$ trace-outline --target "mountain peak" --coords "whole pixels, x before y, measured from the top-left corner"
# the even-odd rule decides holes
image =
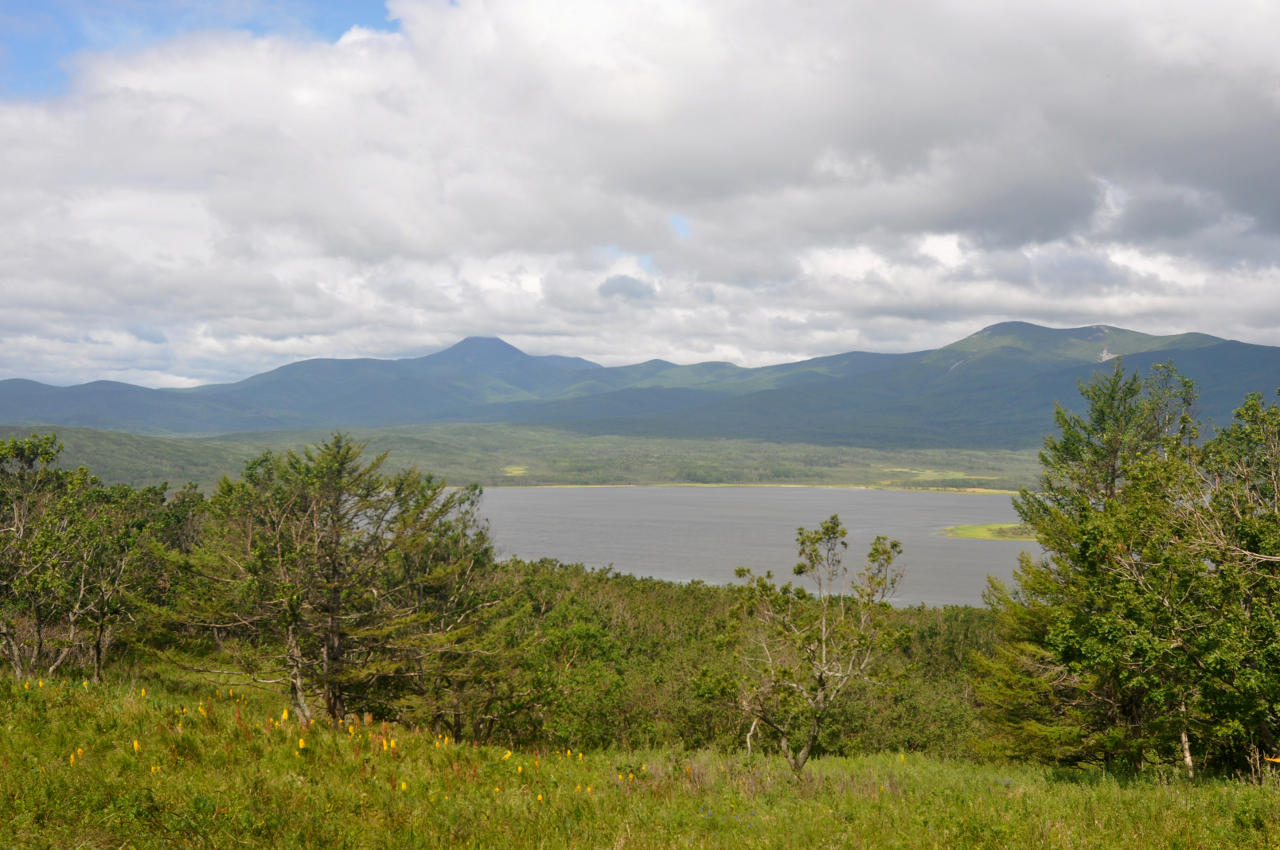
[[[470,336],[449,347],[429,357],[437,362],[462,363],[477,365],[509,363],[530,357],[519,349],[496,337]]]

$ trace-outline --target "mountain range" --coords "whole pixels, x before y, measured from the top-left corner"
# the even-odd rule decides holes
[[[1236,342],[1196,333],[1157,337],[1106,325],[1057,330],[1018,321],[994,325],[940,349],[900,354],[853,352],[752,369],[718,361],[683,366],[660,360],[610,368],[573,356],[531,356],[497,338],[471,337],[435,354],[409,359],[316,359],[297,362],[237,382],[184,389],[153,389],[104,380],[64,388],[21,379],[0,380],[0,424],[71,426],[153,435],[208,435],[255,431],[358,428],[444,422],[494,422],[549,426],[581,433],[669,437],[730,438],[894,448],[1026,448],[1053,429],[1053,402],[1073,408],[1079,402],[1077,383],[1120,356],[1127,368],[1144,370],[1167,361],[1200,385],[1200,418],[1222,426],[1249,391],[1271,395],[1280,383],[1280,348]]]

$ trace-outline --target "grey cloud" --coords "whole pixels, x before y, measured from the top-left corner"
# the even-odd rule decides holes
[[[657,288],[651,283],[626,275],[620,274],[611,276],[600,284],[598,291],[601,296],[619,298],[629,301],[650,300],[657,296]]]

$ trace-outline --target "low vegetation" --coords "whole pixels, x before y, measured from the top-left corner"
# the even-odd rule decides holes
[[[943,534],[947,536],[970,539],[997,540],[1036,540],[1034,531],[1031,527],[1023,523],[991,523],[983,524],[958,525],[944,529]]]
[[[0,754],[0,845],[18,847],[510,847],[623,848],[832,846],[911,848],[1273,847],[1280,814],[1275,785],[1222,780],[1192,783],[1156,776],[1134,780],[1094,773],[1065,773],[1033,765],[972,763],[907,752],[821,758],[798,779],[780,759],[711,750],[526,748],[460,743],[428,728],[354,718],[345,726],[299,725],[285,700],[259,690],[195,681],[158,667],[102,685],[67,679],[0,679],[0,702],[6,706]]]

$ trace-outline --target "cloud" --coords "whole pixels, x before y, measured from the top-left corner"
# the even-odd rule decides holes
[[[645,300],[656,298],[657,292],[656,287],[651,283],[627,275],[620,274],[609,276],[599,287],[600,296],[619,298],[630,301]]]
[[[1265,5],[1128,2],[954,4],[928,0],[891,4],[827,0],[797,8],[749,0],[619,2],[483,3],[392,0],[393,31],[354,26],[328,41],[257,12],[249,31],[151,24],[148,35],[71,56],[72,82],[65,95],[0,101],[0,375],[70,382],[109,376],[165,384],[234,379],[299,357],[418,355],[471,334],[499,335],[535,353],[571,353],[606,362],[718,359],[754,364],[861,348],[902,351],[942,345],[993,321],[1106,322],[1158,333],[1197,330],[1271,343],[1280,329],[1280,162],[1271,150],[1280,134],[1280,58],[1267,36],[1280,28],[1280,13]]]

